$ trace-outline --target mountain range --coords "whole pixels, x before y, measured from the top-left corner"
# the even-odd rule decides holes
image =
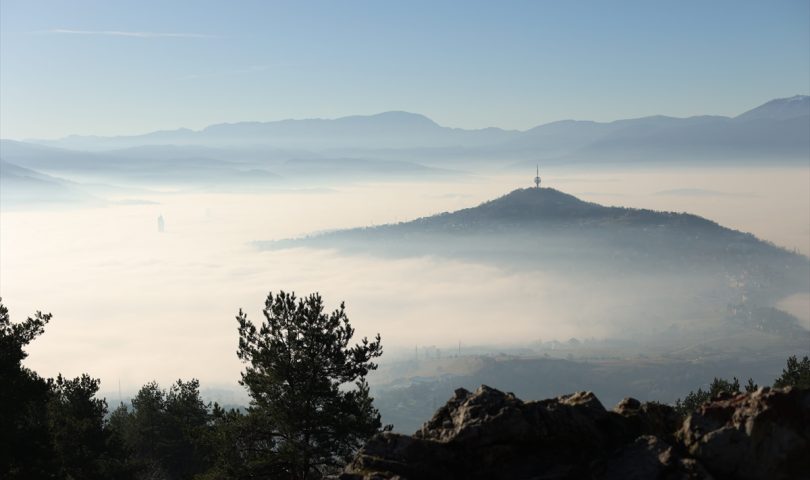
[[[419,114],[396,112],[333,119],[286,120],[275,122],[247,122],[213,125],[197,132],[186,129],[155,132],[139,136],[104,137],[71,136],[62,139],[25,141],[0,140],[0,156],[7,198],[17,198],[20,205],[50,199],[53,204],[67,197],[40,189],[41,199],[31,194],[36,175],[72,182],[70,198],[81,200],[83,184],[91,183],[143,188],[157,187],[201,191],[230,191],[261,190],[283,186],[303,187],[343,185],[351,181],[432,180],[487,171],[533,170],[535,165],[688,165],[692,166],[741,165],[807,165],[810,158],[810,96],[798,96],[773,100],[733,118],[716,116],[680,118],[658,116],[610,122],[560,121],[521,131],[492,128],[469,130],[444,127]],[[20,175],[16,167],[29,170],[30,174]]]
[[[563,120],[521,131],[492,128],[469,130],[445,127],[420,114],[396,111],[367,116],[352,116],[333,119],[315,119],[228,123],[213,125],[198,131],[183,129],[152,132],[144,135],[111,137],[71,136],[56,140],[34,140],[30,143],[79,150],[115,150],[149,145],[226,148],[230,150],[247,148],[304,150],[309,152],[343,150],[375,151],[422,150],[422,157],[489,156],[521,160],[528,155],[531,159],[556,162],[598,160],[658,161],[664,159],[703,161],[724,156],[729,161],[762,158],[772,161],[783,159],[806,161],[810,156],[810,96],[797,95],[792,97],[772,100],[735,117],[701,116],[682,118],[656,116],[606,122]]]

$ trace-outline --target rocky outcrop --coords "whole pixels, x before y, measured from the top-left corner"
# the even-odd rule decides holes
[[[788,389],[783,390],[765,388],[752,393],[714,401],[704,405],[685,420],[675,436],[688,454],[704,464],[720,478],[751,479],[810,479],[810,390]]]
[[[639,437],[632,443],[620,449],[612,455],[604,470],[599,472],[594,472],[593,477],[605,480],[635,480],[658,479],[676,480],[697,479],[709,479],[714,478],[694,459],[681,457],[675,448],[657,437],[649,435],[644,435]]]
[[[363,448],[341,476],[342,480],[423,479],[706,479],[810,478],[810,391],[767,389],[709,403],[684,420],[671,407],[653,402],[645,403],[626,398],[612,410],[606,410],[592,392],[582,392],[540,401],[524,402],[512,395],[482,385],[475,393],[461,389],[413,436],[385,432],[375,437]]]

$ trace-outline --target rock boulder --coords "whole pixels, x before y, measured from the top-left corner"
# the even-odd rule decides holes
[[[512,480],[593,479],[684,479],[810,479],[810,390],[768,389],[710,402],[684,420],[669,406],[652,402],[644,403],[628,397],[609,412],[591,392],[580,392],[547,400],[524,402],[511,394],[482,386],[474,392],[458,389],[450,400],[412,436],[390,433],[378,434],[362,449],[340,477],[344,480],[421,479],[508,479]]]

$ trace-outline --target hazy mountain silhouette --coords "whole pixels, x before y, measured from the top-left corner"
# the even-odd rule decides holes
[[[1,140],[0,145],[0,158],[15,165],[51,175],[62,176],[83,181],[110,181],[153,186],[158,185],[201,186],[240,183],[254,184],[275,182],[279,177],[275,174],[254,165],[194,155],[186,155],[181,151],[177,156],[145,155],[134,155],[130,152],[84,152],[8,140]]]
[[[524,131],[511,131],[494,128],[471,130],[443,127],[423,115],[405,112],[386,112],[374,115],[323,119],[288,120],[268,122],[243,122],[213,125],[198,131],[183,129],[156,132],[133,136],[105,137],[72,136],[57,140],[39,140],[40,144],[82,150],[108,150],[156,145],[211,147],[229,149],[262,148],[316,152],[341,151],[341,156],[357,156],[346,153],[375,151],[379,158],[403,150],[438,161],[454,157],[468,158],[482,156],[501,162],[513,163],[520,159],[566,162],[597,161],[667,162],[746,161],[805,161],[810,155],[810,97],[798,95],[790,98],[773,100],[735,117],[701,116],[682,118],[655,116],[602,123],[598,122],[566,120],[543,125]]]
[[[736,120],[760,120],[764,119],[771,120],[788,120],[798,117],[807,116],[810,112],[810,96],[804,95],[796,95],[788,98],[775,99],[735,117]]]
[[[0,160],[0,204],[4,208],[14,208],[24,205],[45,206],[68,205],[104,205],[104,201],[84,191],[78,184],[60,178],[47,175]]]
[[[429,167],[417,163],[401,161],[385,161],[362,158],[319,158],[295,158],[278,165],[274,170],[287,177],[305,176],[309,178],[327,178],[348,180],[355,180],[365,178],[377,178],[391,176],[401,179],[416,177],[454,175],[458,178],[459,172]]]
[[[63,148],[48,146],[26,142],[3,139],[0,143],[0,157],[4,160],[26,168],[45,171],[76,170],[84,171],[101,170],[107,168],[107,162],[102,154],[75,151]]]
[[[198,131],[182,129],[154,132],[142,135],[110,137],[84,136],[74,135],[57,140],[40,140],[34,142],[46,145],[77,149],[98,150],[124,148],[147,145],[194,145],[228,147],[242,147],[252,145],[262,145],[283,148],[304,148],[308,149],[349,147],[372,148],[405,148],[417,146],[476,145],[497,143],[507,139],[517,133],[494,128],[467,130],[442,127],[423,115],[405,112],[392,111],[366,116],[351,116],[334,119],[294,119],[266,122],[246,122],[215,124]]]
[[[394,224],[329,232],[302,238],[256,243],[260,248],[271,249],[302,246],[335,249],[351,253],[398,257],[421,256],[437,256],[498,265],[505,268],[542,269],[587,276],[608,274],[621,275],[633,273],[658,274],[679,272],[713,277],[716,281],[727,282],[721,278],[744,278],[747,285],[754,287],[747,295],[768,298],[810,288],[810,264],[806,257],[781,249],[750,234],[727,228],[705,218],[690,214],[605,206],[583,201],[571,195],[549,188],[518,190],[474,207]]]
[[[582,161],[642,161],[649,162],[664,161],[682,163],[712,161],[737,162],[763,159],[770,161],[785,159],[804,162],[810,155],[810,96],[795,96],[790,98],[773,100],[733,118],[718,116],[700,116],[685,118],[657,116],[603,123],[579,121],[556,122],[531,129],[508,143],[513,149],[527,151],[534,150],[560,163]]]
[[[537,313],[538,326],[547,322],[569,322],[587,332],[589,327],[609,337],[641,342],[655,352],[682,351],[684,356],[694,355],[714,358],[736,354],[757,344],[783,352],[806,344],[809,334],[794,316],[778,309],[779,301],[790,295],[810,292],[810,262],[807,257],[781,249],[750,234],[726,228],[710,220],[690,214],[604,206],[587,202],[555,189],[521,189],[477,206],[390,225],[334,231],[296,239],[256,242],[258,249],[269,250],[304,247],[381,260],[410,258],[464,273],[470,264],[492,270],[494,282],[504,274],[538,286],[541,311]]]
[[[402,223],[337,231],[306,238],[280,241],[274,244],[302,242],[328,243],[332,239],[365,239],[370,241],[405,235],[436,234],[457,236],[486,234],[509,235],[520,233],[529,233],[540,237],[551,234],[608,233],[612,231],[625,230],[642,238],[655,239],[677,236],[691,244],[697,243],[709,247],[719,247],[723,251],[729,251],[730,247],[740,250],[759,249],[778,255],[792,255],[747,233],[726,228],[710,220],[691,214],[618,207],[609,207],[581,200],[574,196],[551,188],[527,188],[516,190],[501,197],[470,208],[447,212]],[[677,250],[690,251],[695,245],[680,245]],[[721,246],[711,244],[722,240]]]

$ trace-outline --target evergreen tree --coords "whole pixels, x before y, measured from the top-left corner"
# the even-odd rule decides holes
[[[786,366],[781,375],[774,382],[774,387],[783,387],[792,386],[802,388],[810,388],[810,358],[805,355],[801,361],[794,355],[789,357],[786,362]]]
[[[166,425],[164,442],[166,450],[166,467],[172,478],[179,479],[191,478],[198,473],[206,471],[213,464],[214,456],[209,438],[211,414],[211,405],[204,402],[200,396],[198,379],[193,379],[186,382],[179,380],[171,386],[165,396],[165,418]]]
[[[55,379],[45,380],[20,364],[27,356],[22,348],[42,333],[52,315],[37,312],[35,316],[19,324],[11,323],[7,309],[0,302],[0,479],[32,479],[49,478],[84,479],[131,478],[133,472],[127,465],[127,455],[104,421],[107,409],[105,400],[96,398],[100,381],[85,374],[75,379],[66,379],[60,375]]]
[[[199,391],[199,380],[193,379],[187,382],[179,380],[165,392],[155,381],[144,385],[132,401],[132,411],[128,412],[122,405],[111,416],[110,423],[124,440],[143,474],[150,478],[189,479],[209,469],[215,461],[210,430],[210,404],[203,403]]]
[[[60,375],[54,380],[50,378],[48,382],[51,389],[51,396],[48,407],[49,424],[55,456],[59,467],[59,477],[70,479],[101,479],[114,478],[121,479],[130,477],[133,472],[128,465],[126,453],[105,423],[107,408],[106,400],[95,398],[101,381],[85,374],[74,379],[65,379]]]
[[[741,393],[739,379],[735,377],[730,381],[715,377],[706,392],[700,388],[696,391],[692,391],[687,394],[682,402],[681,398],[676,401],[675,408],[680,414],[686,415],[696,410],[705,403],[715,398],[727,395],[736,395]],[[750,377],[745,387],[745,392],[751,392],[759,388]]]
[[[247,434],[252,432],[247,423],[248,417],[235,409],[225,410],[215,402],[211,414],[212,421],[207,440],[213,454],[212,467],[205,473],[197,476],[194,480],[223,480],[240,478],[240,474],[245,471],[243,463],[247,457],[246,453],[256,442]]]
[[[54,454],[48,426],[48,414],[49,386],[47,382],[32,371],[21,365],[27,354],[23,348],[44,332],[44,327],[51,318],[50,314],[37,313],[22,323],[11,323],[7,308],[0,302],[0,479],[28,479],[53,478],[57,467],[54,461]]]
[[[360,343],[350,346],[354,331],[350,324],[343,304],[330,314],[325,314],[322,296],[314,294],[302,299],[282,291],[276,296],[269,294],[263,310],[265,321],[259,326],[254,325],[241,310],[237,316],[239,337],[238,356],[247,366],[240,381],[247,388],[252,399],[247,418],[249,426],[242,435],[246,445],[244,461],[252,478],[285,478],[300,479],[319,478],[343,465],[358,447],[381,429],[380,414],[373,406],[365,376],[378,366],[371,360],[383,354],[379,333],[373,341],[363,338]]]

